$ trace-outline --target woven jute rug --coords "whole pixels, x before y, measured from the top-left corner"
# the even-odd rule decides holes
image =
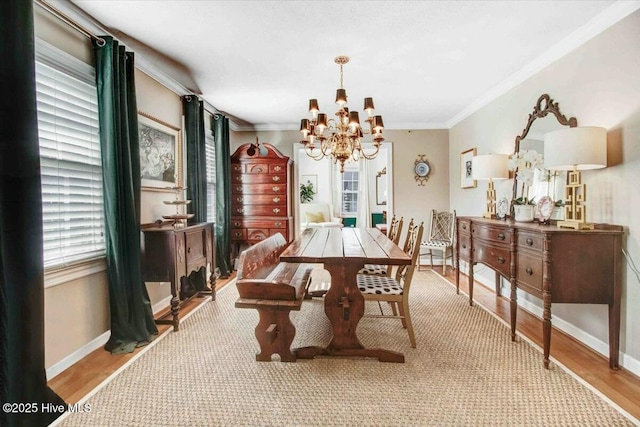
[[[258,346],[254,333],[258,318],[256,310],[236,309],[237,292],[234,284],[225,287],[214,302],[208,302],[182,323],[179,332],[168,334],[110,382],[85,401],[91,412],[71,414],[60,421],[63,426],[347,426],[514,426],[621,426],[634,424],[614,408],[553,363],[548,370],[544,369],[540,352],[522,339],[511,342],[508,327],[477,306],[469,306],[466,296],[456,293],[451,285],[432,271],[416,272],[410,294],[417,348],[411,349],[408,337],[399,320],[362,318],[357,333],[365,346],[387,348],[405,353],[405,364],[382,363],[374,359],[321,357],[292,363],[254,361]],[[315,298],[304,302],[302,310],[291,314],[298,331],[293,346],[327,345],[332,332],[323,310],[323,299]],[[366,310],[380,310],[374,302]]]

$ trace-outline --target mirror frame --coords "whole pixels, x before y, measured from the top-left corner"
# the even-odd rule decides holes
[[[386,167],[381,170],[377,172],[376,179],[376,204],[379,205],[387,205],[387,200],[381,200],[379,186],[379,181],[382,176],[387,174],[387,169]]]
[[[551,112],[562,126],[577,127],[577,120],[574,116],[567,119],[565,115],[560,112],[559,104],[552,99],[548,94],[541,94],[533,108],[533,111],[529,115],[527,123],[521,134],[515,138],[514,154],[519,152],[520,146],[520,142],[525,139],[529,132],[532,125],[536,119],[545,117]],[[513,171],[514,179],[510,209],[511,218],[514,218],[514,201],[517,196],[517,190],[518,186],[515,177],[517,170]]]

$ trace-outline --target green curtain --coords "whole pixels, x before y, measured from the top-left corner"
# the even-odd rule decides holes
[[[220,278],[228,278],[232,270],[232,265],[230,260],[231,248],[231,223],[230,216],[231,212],[230,201],[230,161],[231,159],[229,142],[229,123],[228,118],[221,114],[215,114],[213,117],[213,133],[215,141],[216,165],[216,217],[215,226],[216,248],[216,266],[220,269]]]
[[[9,413],[3,409],[0,413],[0,426],[44,426],[54,421],[61,413],[43,413],[40,406],[47,403],[64,406],[64,401],[48,388],[45,370],[44,291],[42,204],[35,79],[33,1],[0,1],[0,14],[2,22],[0,26],[0,87],[2,95],[0,99],[0,403],[32,403],[36,405],[34,413]]]
[[[205,139],[204,128],[204,111],[203,102],[196,97],[191,95],[182,97],[183,109],[185,120],[187,189],[187,199],[193,201],[188,205],[188,212],[194,214],[193,221],[195,223],[207,222],[206,166]]]
[[[192,201],[188,206],[188,212],[194,214],[193,223],[207,222],[206,145],[204,130],[204,111],[203,102],[194,96],[189,95],[182,97],[183,111],[185,118],[185,135],[187,186],[187,199]],[[196,291],[200,291],[206,288],[206,269],[204,268],[190,274],[187,281],[182,283],[182,292],[186,296]]]
[[[107,265],[108,269],[111,327],[111,336],[104,348],[113,353],[132,352],[136,347],[147,344],[158,335],[148,294],[142,277],[140,247],[140,190],[141,184],[138,131],[134,73],[134,55],[108,36],[103,36],[105,42],[93,41],[93,48],[96,65],[100,135],[102,156]]]

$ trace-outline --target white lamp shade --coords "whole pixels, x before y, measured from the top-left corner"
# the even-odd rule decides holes
[[[508,160],[509,156],[505,154],[490,154],[486,155],[473,156],[472,160],[472,173],[473,179],[479,180],[500,179],[506,179],[509,177],[508,166]]]
[[[605,128],[597,127],[576,127],[572,128],[566,128],[548,133],[544,135],[544,168],[552,170],[573,170],[574,166],[578,170],[582,170],[597,169],[606,167],[607,155],[607,132]]]

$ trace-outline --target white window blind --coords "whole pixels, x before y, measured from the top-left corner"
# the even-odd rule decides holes
[[[39,138],[41,163],[44,242],[44,267],[56,267],[103,256],[105,251],[103,200],[97,98],[94,75],[87,75],[86,63],[80,71],[66,72],[73,64],[73,60],[55,68],[41,61],[40,55],[36,64],[36,80]],[[83,79],[76,78],[83,73]]]
[[[342,185],[341,189],[342,201],[341,211],[343,215],[353,215],[357,214],[359,174],[358,170],[350,170],[346,168],[342,176]]]
[[[215,222],[216,214],[216,175],[215,152],[215,141],[211,129],[208,128],[205,132],[205,145],[206,173],[207,210],[207,221],[211,222]]]

